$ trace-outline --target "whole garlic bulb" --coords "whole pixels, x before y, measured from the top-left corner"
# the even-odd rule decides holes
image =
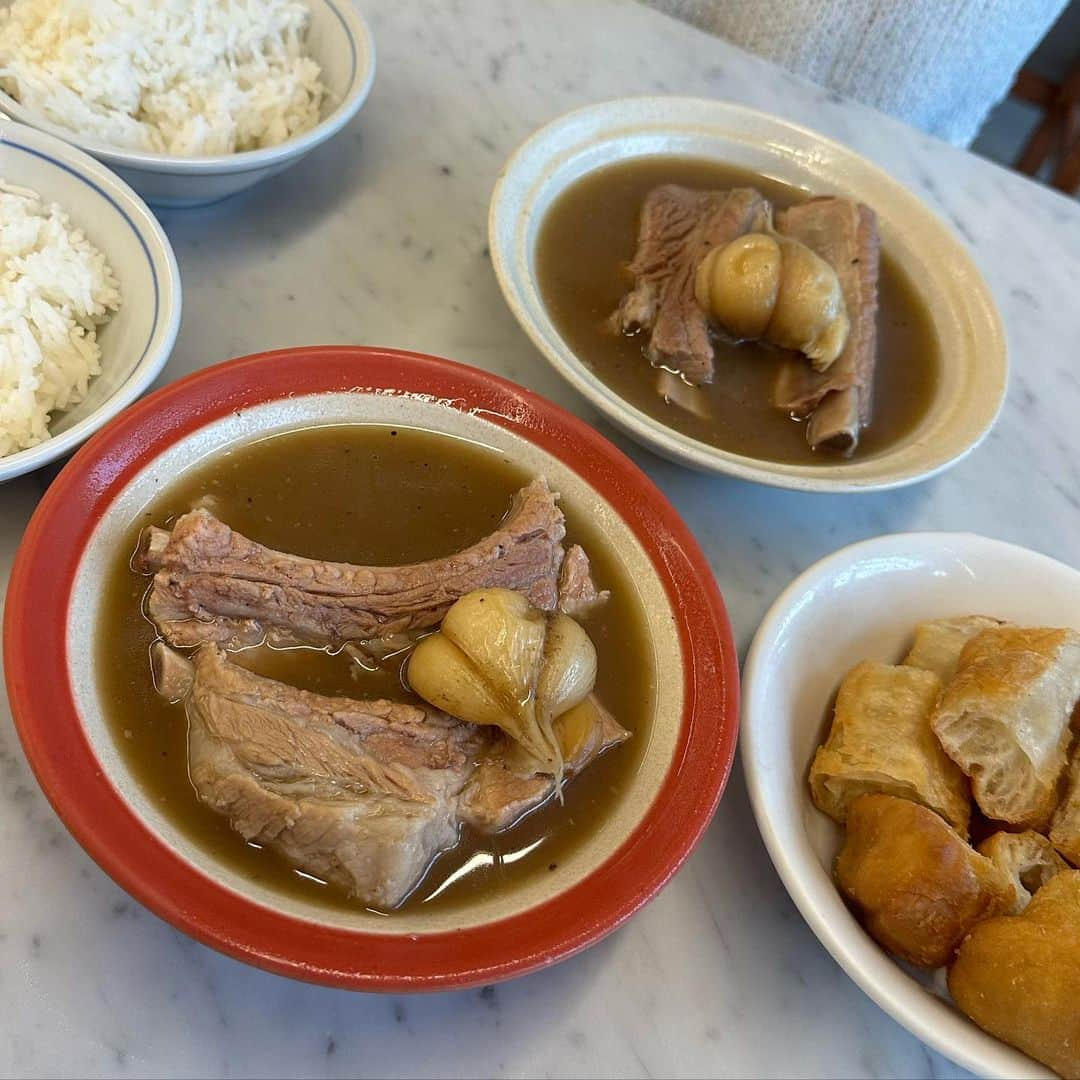
[[[520,594],[508,589],[479,589],[459,599],[447,613],[439,631],[423,639],[414,650],[407,669],[408,681],[418,695],[451,715],[469,723],[499,726],[547,771],[561,778],[564,756],[552,722],[585,700],[596,684],[597,662],[595,647],[582,627],[566,614],[545,615]]]
[[[755,340],[764,337],[776,303],[780,284],[782,255],[780,245],[774,237],[761,233],[752,233],[741,237],[721,248],[714,248],[699,266],[695,282],[695,295],[699,305],[726,331],[738,339]]]
[[[816,370],[825,371],[843,352],[850,326],[838,277],[833,267],[803,243],[774,233],[757,232],[744,235],[721,248],[714,248],[699,265],[695,280],[695,298],[720,329],[741,340],[764,340],[781,347],[799,351],[808,357]]]

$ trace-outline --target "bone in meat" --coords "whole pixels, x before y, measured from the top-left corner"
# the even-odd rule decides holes
[[[742,188],[725,191],[699,191],[667,183],[649,191],[641,211],[637,249],[628,270],[635,276],[635,287],[624,297],[612,318],[613,328],[622,333],[646,332],[649,338],[644,352],[653,365],[671,369],[693,386],[711,383],[714,372],[714,349],[705,312],[699,307],[693,290],[698,266],[712,248],[725,246],[766,219],[768,202],[754,189]]]
[[[865,205],[841,198],[823,197],[810,200],[777,214],[777,231],[805,244],[831,264],[838,274],[850,323],[848,341],[839,358],[824,372],[815,372],[804,358],[793,356],[783,360],[774,391],[775,405],[799,417],[808,417],[807,439],[813,449],[828,447],[850,455],[857,445],[861,428],[870,422],[876,354],[876,322],[878,298],[879,243],[875,214]]]
[[[368,904],[389,909],[401,903],[421,879],[435,855],[458,842],[457,798],[489,736],[431,709],[386,701],[358,701],[309,693],[250,672],[233,663],[214,645],[200,647],[194,656],[185,703],[189,734],[189,776],[201,800],[224,817],[246,840],[274,847],[295,867],[337,885]]]
[[[478,588],[503,587],[522,592],[536,607],[552,611],[558,602],[558,577],[563,558],[564,519],[546,482],[539,478],[519,491],[505,520],[491,535],[459,553],[428,562],[396,567],[364,567],[315,560],[275,551],[250,540],[201,509],[182,516],[169,531],[153,528],[146,532],[140,554],[141,566],[155,573],[147,604],[148,612],[169,644],[185,647],[212,641],[232,650],[267,640],[276,645],[304,644],[337,647],[352,641],[368,641],[436,627],[453,601]]]

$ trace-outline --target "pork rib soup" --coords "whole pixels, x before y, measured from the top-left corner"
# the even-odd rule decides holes
[[[205,850],[252,881],[304,900],[343,909],[388,911],[460,905],[550,872],[599,829],[637,769],[647,742],[655,692],[654,663],[637,592],[579,507],[564,504],[541,477],[529,476],[495,450],[439,434],[377,425],[342,425],[284,433],[228,451],[160,495],[132,525],[107,582],[96,661],[102,698],[114,736],[131,770],[164,814]]]
[[[583,363],[629,403],[670,427],[699,441],[750,457],[791,463],[838,462],[883,451],[915,430],[933,398],[940,368],[939,348],[928,311],[901,270],[880,248],[873,209],[837,196],[814,197],[772,179],[713,162],[675,157],[646,157],[607,166],[583,177],[561,194],[544,216],[536,241],[535,268],[541,295],[558,332]]]

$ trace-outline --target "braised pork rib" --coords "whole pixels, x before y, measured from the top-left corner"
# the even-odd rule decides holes
[[[153,651],[155,686],[170,701],[183,702],[188,720],[189,775],[199,797],[248,841],[273,847],[294,867],[337,885],[366,904],[385,909],[396,907],[413,891],[436,856],[457,844],[462,822],[485,832],[506,828],[551,796],[556,784],[494,728],[468,725],[433,708],[383,700],[364,701],[312,693],[245,670],[215,644],[202,645],[190,658],[158,640]],[[579,772],[606,750],[627,738],[629,734],[592,698],[567,760],[567,775]]]
[[[756,190],[741,187],[727,191],[698,191],[669,183],[653,188],[645,198],[641,213],[636,253],[628,268],[635,278],[634,287],[623,299],[612,318],[614,329],[624,333],[644,332],[649,336],[644,352],[652,365],[670,370],[694,386],[713,382],[714,350],[706,314],[695,299],[695,277],[699,265],[713,247],[722,247],[766,221],[769,204]]]
[[[212,642],[231,650],[265,642],[281,646],[301,644],[335,648],[347,643],[371,641],[436,627],[455,600],[478,588],[502,587],[519,591],[541,610],[554,611],[559,599],[559,575],[563,560],[564,518],[547,483],[541,477],[520,490],[502,524],[486,538],[456,554],[422,563],[392,567],[366,567],[316,560],[276,551],[248,539],[203,509],[180,516],[170,531],[152,527],[145,532],[138,562],[155,576],[147,600],[147,612],[169,644],[182,647]],[[590,587],[576,575],[566,583],[577,592]]]
[[[828,447],[849,455],[856,447],[861,429],[871,420],[873,381],[876,352],[876,326],[878,297],[879,239],[874,211],[859,202],[833,197],[819,197],[780,212],[777,216],[778,231],[806,245],[831,264],[838,275],[850,324],[847,344],[838,358],[825,372],[816,372],[802,357],[793,357],[782,362],[774,394],[776,405],[795,416],[807,418],[807,440],[813,449]]]

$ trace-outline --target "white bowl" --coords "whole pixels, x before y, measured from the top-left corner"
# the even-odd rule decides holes
[[[119,281],[121,309],[98,332],[103,372],[91,381],[86,399],[66,412],[54,413],[50,426],[52,437],[40,445],[0,458],[0,482],[25,474],[69,453],[144,392],[165,365],[176,341],[181,311],[181,284],[176,261],[168,239],[148,207],[126,184],[89,156],[50,135],[0,118],[0,179],[36,190],[47,202],[57,202],[103,254]]]
[[[489,244],[499,284],[515,317],[556,370],[627,434],[667,457],[690,466],[781,487],[816,491],[853,492],[902,486],[938,473],[970,452],[990,430],[1004,401],[1008,373],[1003,328],[988,287],[958,238],[917,197],[860,156],[814,132],[760,112],[716,101],[680,98],[639,98],[608,102],[571,112],[539,130],[513,154],[497,180],[490,207]],[[660,155],[710,159],[746,168],[815,193],[836,193],[866,202],[877,211],[883,246],[906,273],[930,313],[945,363],[934,401],[918,427],[887,450],[848,463],[778,464],[730,452],[688,437],[629,404],[590,370],[561,337],[543,305],[534,272],[535,245],[540,225],[551,203],[581,176],[613,162]]]
[[[375,46],[370,30],[351,0],[307,0],[311,13],[308,47],[311,56],[321,65],[323,81],[330,91],[321,122],[314,128],[280,145],[254,151],[205,157],[185,157],[123,149],[63,128],[29,111],[8,95],[0,91],[0,112],[78,146],[111,167],[151,204],[164,207],[192,207],[222,200],[288,168],[339,131],[358,112],[369,94],[375,74]]]
[[[884,536],[848,547],[822,560],[797,578],[772,605],[755,637],[744,668],[741,755],[757,823],[781,878],[809,925],[840,965],[878,1004],[923,1041],[966,1068],[985,1076],[1044,1078],[1054,1074],[978,1028],[938,994],[942,983],[899,966],[866,934],[845,905],[830,876],[841,841],[841,830],[811,804],[807,782],[809,764],[827,729],[826,707],[845,673],[862,658],[895,663],[905,654],[917,621],[976,612],[1026,624],[1080,628],[1080,572],[1031,550],[969,534],[916,533]]]

